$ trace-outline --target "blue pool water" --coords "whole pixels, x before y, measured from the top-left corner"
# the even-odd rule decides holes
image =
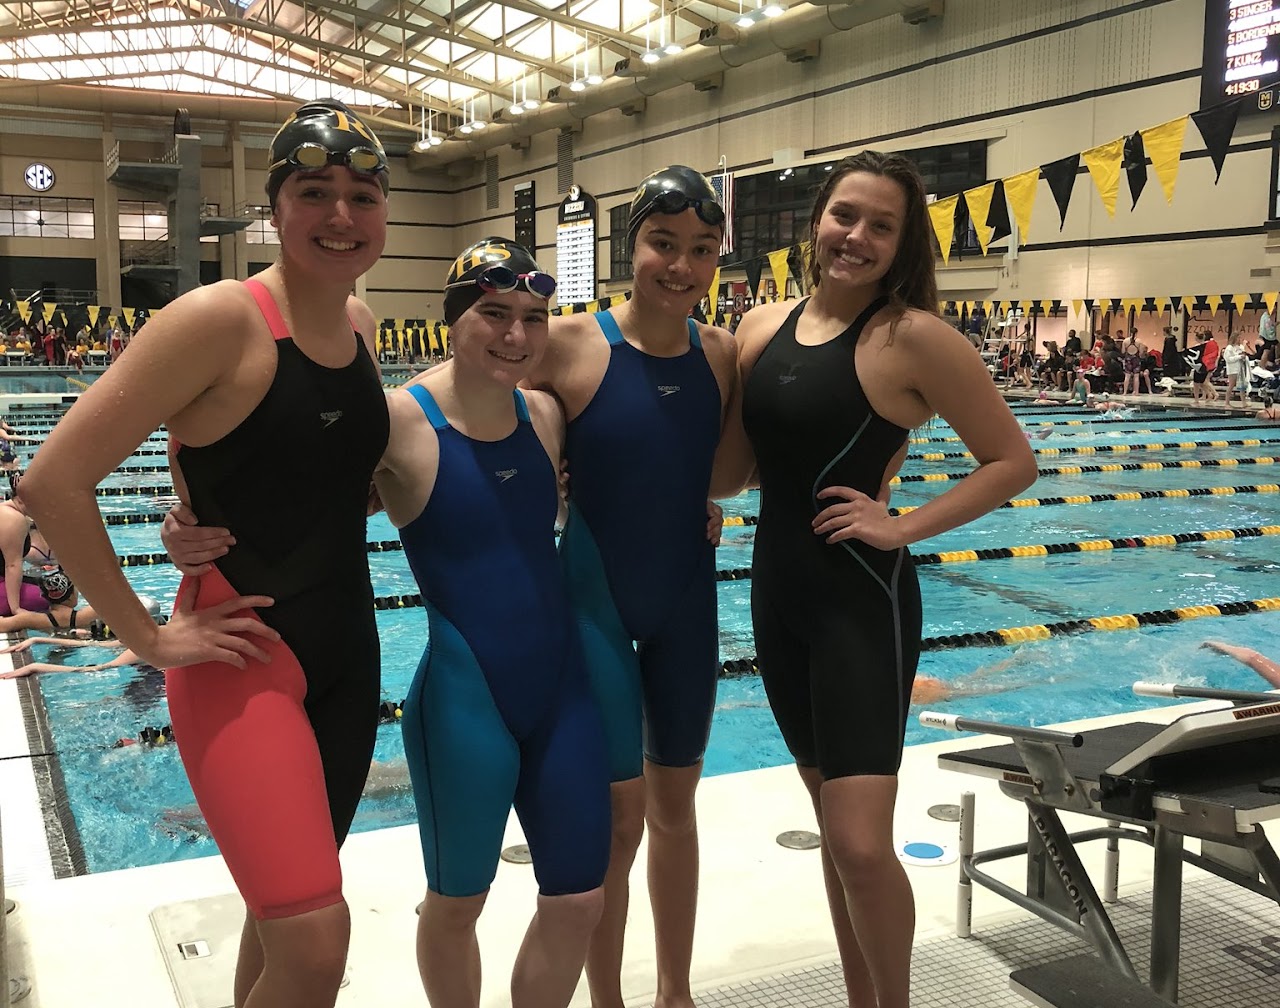
[[[1280,595],[1276,536],[1161,547],[921,566],[926,637]],[[1205,638],[1228,639],[1280,656],[1279,612],[1199,620],[1138,630],[1055,638],[1017,646],[931,651],[922,656],[920,673],[947,681],[957,692],[945,709],[976,718],[1043,724],[1150,706],[1128,689],[1137,678],[1252,689],[1261,683],[1249,670],[1199,648]],[[160,681],[131,668],[84,675],[44,676],[41,682],[75,817],[85,842],[90,870],[98,871],[214,853],[172,747],[110,749],[111,742],[167,722]],[[1280,492],[1006,509],[912,547],[920,553],[1280,524]],[[759,678],[722,679],[705,773],[717,774],[789,763],[766,704]],[[1034,497],[1278,483],[1280,466],[1270,465],[1044,476],[1022,496]],[[1267,437],[1269,430],[1222,430],[1238,421],[1203,416],[1173,420],[1153,411],[1119,425],[1061,426],[1034,447],[1075,444],[1126,444]],[[390,723],[379,730],[372,794],[362,803],[355,829],[363,830],[413,822],[398,726]],[[425,642],[426,618],[422,609],[379,612],[386,700],[402,700]],[[754,655],[749,616],[749,580],[720,584],[720,650],[726,660]],[[1040,467],[1103,462],[1280,456],[1280,441],[1273,445],[1075,458],[1042,458]],[[416,592],[402,552],[371,554],[374,591],[381,596]],[[117,554],[142,554],[160,551],[158,524],[136,524],[108,529]],[[179,577],[168,564],[126,570],[137,590],[171,604]],[[717,558],[720,568],[748,567],[754,527],[729,526]],[[101,498],[104,514],[158,513],[168,505],[148,494]],[[894,506],[919,506],[953,483],[904,483],[894,492]],[[112,475],[109,485],[153,487],[170,483],[165,473]],[[953,459],[942,465],[913,459],[903,472],[964,471],[972,462]],[[758,497],[750,492],[726,504],[729,516],[757,514]],[[370,541],[398,539],[384,515],[369,520]],[[1082,417],[1077,411],[1022,415],[1027,426]],[[912,722],[907,729],[909,744],[938,737]],[[937,423],[918,436],[952,436]],[[1179,434],[1134,434],[1177,425]],[[66,660],[96,661],[87,648]],[[151,456],[138,456],[126,465],[155,464]],[[916,445],[912,452],[940,450],[937,445]]]

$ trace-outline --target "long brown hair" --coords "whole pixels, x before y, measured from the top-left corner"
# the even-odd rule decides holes
[[[914,163],[902,154],[865,150],[836,164],[817,193],[810,220],[810,236],[814,251],[811,256],[810,279],[815,287],[821,279],[816,247],[818,225],[835,188],[844,177],[855,172],[863,172],[893,179],[904,191],[906,211],[895,258],[880,283],[897,315],[911,308],[937,315],[938,300],[934,255],[923,181]]]

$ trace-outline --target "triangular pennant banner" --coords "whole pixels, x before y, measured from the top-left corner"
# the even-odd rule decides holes
[[[717,266],[712,281],[707,293],[712,302],[711,309],[713,314],[715,310],[715,304],[719,290],[719,284],[721,272],[721,268]],[[610,303],[606,306],[612,308],[612,299],[607,299]]]
[[[787,260],[790,253],[790,248],[785,248],[768,253],[768,260],[779,298],[785,297],[786,283],[788,272]]]
[[[985,223],[992,230],[987,243],[992,244],[1010,236],[1012,232],[1008,211],[1008,204],[1003,180],[996,180],[992,185],[993,187]]]
[[[797,243],[789,249],[787,260],[790,275],[794,277],[802,294],[807,293],[808,285],[808,278],[804,270],[803,257],[800,247]]]
[[[1029,230],[1040,173],[1039,167],[1003,179],[1005,192],[1019,230],[1020,242],[1025,245],[1029,240]]]
[[[23,301],[16,302],[16,308],[23,322],[25,323],[29,322],[31,315],[31,307],[27,302]]]
[[[963,195],[978,240],[984,256],[987,254],[988,245],[992,238],[992,230],[987,223],[996,182],[988,182],[983,185],[965,191]]]
[[[1151,162],[1163,189],[1167,203],[1171,204],[1177,177],[1187,124],[1189,117],[1185,115],[1167,122],[1141,131],[1145,151]]]
[[[87,308],[87,315],[90,327],[96,327],[100,310],[100,306],[94,305],[89,305]]]
[[[763,260],[756,258],[744,263],[748,289],[748,295],[753,301],[759,297],[760,284],[763,270]]]
[[[1073,317],[1077,317],[1081,315],[1083,308],[1083,299],[1072,299],[1071,303],[1073,312]]]
[[[1170,296],[1168,299],[1172,312],[1181,312],[1184,300],[1183,296]]]
[[[1220,310],[1223,299],[1220,295],[1209,295],[1206,299],[1211,314],[1215,314]]]
[[[1118,191],[1120,169],[1124,142],[1123,137],[1082,152],[1082,156],[1098,191],[1104,206],[1110,216],[1114,216]]]
[[[1280,292],[1265,292],[1263,295],[1263,300],[1267,308],[1268,312],[1274,314],[1276,307],[1277,301],[1280,301]]]
[[[126,307],[122,309],[127,327],[132,331],[134,327],[133,325],[135,312],[135,309]]]
[[[1132,200],[1131,210],[1135,206],[1148,179],[1146,153],[1141,132],[1135,132],[1124,139],[1122,165],[1126,175]]]
[[[1241,100],[1236,99],[1229,102],[1193,113],[1190,117],[1197,127],[1215,167],[1215,184],[1218,182],[1240,112]]]
[[[1081,156],[1077,153],[1041,166],[1040,170],[1048,184],[1060,213],[1060,232],[1065,225],[1065,218],[1071,198]]]
[[[1094,312],[1096,303],[1094,299],[1083,299],[1083,304],[1090,315]]]
[[[44,319],[46,323],[51,322],[55,311],[57,310],[57,303],[44,303],[42,306]]]
[[[1241,312],[1245,311],[1245,307],[1250,299],[1250,295],[1246,294],[1234,294],[1231,300],[1237,312]]]
[[[957,194],[932,202],[927,208],[940,249],[944,264],[948,263],[954,237],[955,223],[955,216],[958,199]]]

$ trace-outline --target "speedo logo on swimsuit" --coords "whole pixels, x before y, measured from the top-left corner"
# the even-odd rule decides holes
[[[324,427],[328,428],[338,421],[343,415],[343,411],[337,409],[336,411],[324,412],[320,413],[320,417],[324,422]]]
[[[505,483],[518,473],[518,469],[513,468],[508,470],[496,471],[495,474],[499,479],[500,483]]]
[[[676,385],[663,385],[657,387],[660,394],[663,397],[671,395],[680,391],[680,386]]]
[[[779,376],[778,380],[780,385],[786,385],[796,380],[798,376],[794,374],[785,374]]]

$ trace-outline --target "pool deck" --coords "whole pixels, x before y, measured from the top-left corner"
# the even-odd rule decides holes
[[[222,860],[211,858],[63,879],[47,847],[37,782],[41,758],[26,747],[17,681],[0,681],[0,796],[6,895],[19,905],[7,919],[8,970],[32,981],[21,1008],[181,1008],[150,915],[159,907],[235,893]],[[801,971],[829,974],[835,954],[816,851],[786,850],[775,841],[782,831],[814,828],[812,810],[791,766],[706,778],[698,793],[703,862],[693,980],[702,1005],[769,1003],[763,1000],[725,998],[719,991],[734,984]],[[414,906],[422,899],[423,875],[416,827],[403,827],[353,835],[343,851],[345,889],[354,919],[348,985],[337,1000],[342,1008],[425,1004],[413,959]],[[994,782],[938,769],[939,753],[991,743],[991,739],[940,736],[939,742],[908,748],[903,762],[895,837],[955,846],[957,825],[929,817],[929,806],[956,802],[966,789],[977,795],[976,846],[980,849],[1025,839],[1023,807],[1000,794]],[[484,1008],[507,1005],[506,980],[537,892],[529,866],[502,863],[479,928],[485,975]],[[954,937],[956,866],[907,867],[917,904],[917,943],[930,949],[930,961],[963,963],[969,943]],[[650,1005],[654,983],[653,940],[641,850],[634,873],[623,990],[630,1005]],[[1121,894],[1142,894],[1151,884],[1151,852],[1131,843],[1121,849]],[[1029,917],[992,893],[975,887],[975,933]],[[1179,705],[1071,725],[1091,728],[1136,719],[1167,722],[1189,708]],[[1186,396],[1143,396],[1126,404],[1192,409]],[[1101,844],[1083,848],[1087,868],[1099,879]],[[1016,886],[1022,877],[1020,862],[990,869]],[[514,816],[508,826],[507,844],[523,841]],[[841,1005],[834,998],[794,1001],[799,1005]],[[1266,828],[1273,843],[1280,846],[1280,819]],[[1257,898],[1268,919],[1280,921],[1275,906]],[[1207,876],[1188,866],[1188,887]],[[1013,399],[1037,399],[1034,391],[1006,393]],[[584,984],[573,1005],[588,1005]],[[1240,1008],[1274,1001],[1232,1001]]]
[[[832,963],[836,955],[824,902],[818,852],[784,849],[774,840],[782,831],[814,828],[812,813],[791,766],[706,778],[697,796],[703,863],[694,969],[694,992]],[[149,916],[156,907],[235,892],[220,858],[54,880],[6,864],[9,897],[18,900],[18,910],[8,918],[9,969],[30,979],[33,989],[23,1008],[131,1008],[140,1004],[160,1008],[179,1005]],[[413,957],[414,907],[422,897],[423,877],[416,828],[403,827],[353,835],[343,851],[346,894],[352,909],[353,931],[348,984],[337,1005],[378,1007],[423,1003]],[[978,849],[1023,840],[1026,828],[1022,806],[1000,795],[994,782],[938,769],[940,752],[989,743],[991,738],[953,738],[907,749],[896,821],[896,837],[955,846],[957,825],[928,817],[929,806],[957,802],[964,789],[977,793],[976,841]],[[503,863],[479,927],[485,977],[484,1008],[508,1004],[505,983],[537,890],[529,867]],[[958,957],[969,943],[953,938],[956,866],[908,868],[917,904],[917,942],[951,942]],[[624,985],[629,1005],[651,1005],[654,980],[651,922],[643,880],[643,850],[634,875]],[[1140,893],[1151,881],[1151,854],[1144,846],[1128,844],[1121,851],[1121,893]],[[3,828],[5,855],[22,850],[25,801],[5,777]],[[975,886],[975,932],[1030,916]],[[0,714],[12,710],[14,681],[0,681]],[[1167,721],[1188,708],[1180,706],[1143,712],[1142,719]],[[1101,844],[1086,846],[1084,860],[1092,873],[1100,867]],[[1017,885],[1021,865],[1011,862],[992,871]],[[934,943],[929,951],[946,963],[952,945]],[[521,842],[514,817],[508,828],[507,843]],[[1088,722],[1091,727],[1138,717],[1125,715]],[[797,1004],[840,1004],[838,1000],[805,1000]],[[588,1005],[583,985],[573,1005]],[[1280,826],[1268,830],[1273,842],[1280,840]],[[1189,884],[1203,874],[1188,867]],[[709,993],[704,1003],[725,1003]]]

